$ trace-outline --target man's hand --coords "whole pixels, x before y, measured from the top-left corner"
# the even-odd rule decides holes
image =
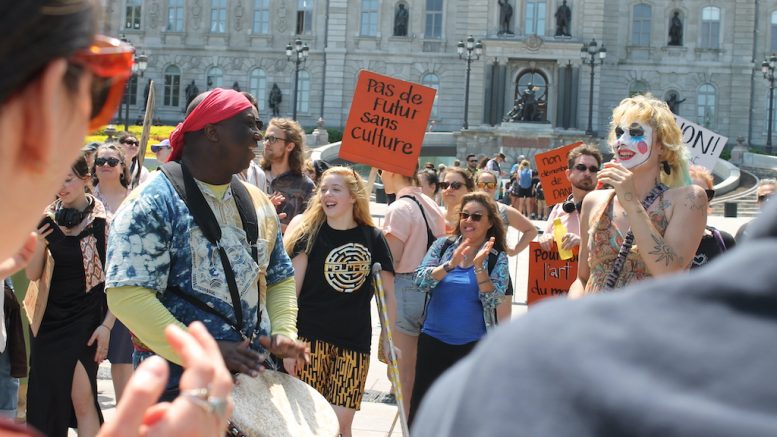
[[[300,367],[305,364],[308,364],[310,360],[309,354],[309,350],[306,344],[298,341],[293,340],[283,335],[276,334],[271,337],[263,336],[259,337],[259,343],[271,353],[280,358],[291,358],[295,359]]]
[[[238,342],[218,341],[217,344],[228,370],[233,373],[245,373],[255,378],[263,368],[262,364],[266,358],[250,348],[248,339]]]

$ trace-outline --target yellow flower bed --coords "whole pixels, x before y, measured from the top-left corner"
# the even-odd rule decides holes
[[[152,144],[156,144],[160,142],[164,139],[168,139],[170,135],[175,128],[175,126],[151,126],[150,131],[148,146],[146,150],[146,158],[154,158],[155,154],[151,152],[150,147]],[[104,128],[101,129],[86,137],[84,144],[88,144],[92,142],[103,142],[107,139],[107,135],[104,132]],[[135,135],[139,140],[142,133],[142,126],[137,126],[133,125],[129,127],[129,132]],[[116,125],[117,132],[120,131],[122,126]]]

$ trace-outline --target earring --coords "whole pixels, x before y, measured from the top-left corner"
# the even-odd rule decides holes
[[[668,161],[665,160],[661,162],[663,169],[664,172],[668,175],[672,174],[671,173],[671,167],[668,162]]]

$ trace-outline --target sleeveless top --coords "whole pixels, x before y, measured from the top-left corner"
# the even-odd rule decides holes
[[[589,250],[588,262],[590,270],[589,278],[586,284],[585,290],[586,294],[598,293],[603,288],[608,274],[611,270],[613,262],[617,257],[625,236],[621,233],[613,223],[613,206],[614,190],[606,205],[599,214],[594,226],[589,231],[588,252]],[[650,277],[647,267],[641,257],[638,245],[634,243],[624,263],[622,271],[615,284],[614,288],[621,288],[633,282]],[[663,199],[663,194],[655,204],[659,207],[655,210],[648,210],[648,216],[662,237],[668,225]]]
[[[507,232],[509,227],[509,219],[507,215],[507,206],[500,202],[496,202],[502,223],[505,230],[505,232]]]

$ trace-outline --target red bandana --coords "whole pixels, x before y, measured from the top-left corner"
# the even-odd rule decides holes
[[[171,134],[169,138],[172,150],[167,162],[180,160],[184,147],[183,140],[185,132],[194,132],[202,129],[208,124],[213,124],[230,118],[247,109],[252,107],[250,101],[241,93],[230,89],[214,88],[207,96],[186,118],[183,122],[178,124],[176,128]]]

